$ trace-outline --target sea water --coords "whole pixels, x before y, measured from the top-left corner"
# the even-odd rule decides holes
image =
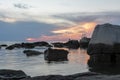
[[[27,57],[23,52],[25,49],[20,49],[6,50],[5,48],[1,48],[3,49],[0,49],[0,69],[6,69],[23,70],[27,75],[34,76],[47,75],[52,74],[69,75],[77,73],[88,72],[89,70],[89,66],[88,68],[87,62],[89,58],[89,57],[86,52],[86,50],[82,49],[78,48],[80,49],[71,49],[63,48],[69,51],[68,60],[68,61],[57,62],[53,62],[49,63],[44,60],[44,54],[42,54],[38,56]],[[36,50],[42,52],[43,52],[47,49],[43,47],[38,47],[31,50]],[[4,44],[5,43],[9,45],[12,44],[16,43],[14,42],[15,43],[11,42],[0,42],[0,44]]]

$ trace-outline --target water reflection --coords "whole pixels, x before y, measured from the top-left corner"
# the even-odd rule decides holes
[[[44,55],[42,54],[38,56],[28,57],[26,57],[26,56],[23,52],[24,49],[7,50],[3,49],[0,50],[0,69],[12,69],[21,70],[25,71],[28,75],[35,76],[43,75],[54,74],[60,74],[65,75],[78,73],[87,72],[88,70],[87,59],[88,61],[89,57],[86,52],[86,50],[78,49],[71,49],[63,48],[66,49],[70,52],[69,53],[68,57],[69,61],[56,62],[48,63],[44,60]],[[41,51],[45,51],[42,49],[35,49],[33,50],[37,50],[41,52]]]
[[[117,63],[114,63],[109,61],[104,61],[105,60],[109,59],[107,57],[109,57],[109,55],[107,55],[105,56],[106,58],[104,58],[104,59],[102,58],[103,61],[97,60],[98,58],[97,57],[99,57],[97,56],[97,57],[94,57],[94,58],[97,58],[93,60],[93,57],[90,57],[90,59],[88,60],[88,63],[87,63],[89,67],[89,71],[91,71],[91,72],[97,72],[97,73],[101,73],[101,74],[109,74],[110,75],[120,74],[120,63],[118,62]],[[99,56],[100,57],[100,56]],[[104,62],[103,61],[104,61]]]

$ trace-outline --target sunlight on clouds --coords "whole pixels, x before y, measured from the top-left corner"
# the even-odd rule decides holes
[[[94,27],[97,23],[93,22],[89,22],[87,23],[81,23],[75,26],[72,26],[72,27],[60,30],[56,30],[52,31],[53,33],[58,34],[81,34],[85,33],[85,34],[89,33],[89,34],[93,31]]]
[[[94,28],[97,23],[93,22],[86,22],[82,23],[78,24],[78,25],[63,29],[51,31],[55,34],[50,36],[44,35],[38,38],[33,38],[35,39],[31,38],[25,39],[28,41],[65,41],[71,39],[75,39],[79,40],[83,34],[86,34],[87,37],[90,37],[92,33]]]
[[[10,18],[0,18],[1,21],[12,23],[16,22],[16,19]]]

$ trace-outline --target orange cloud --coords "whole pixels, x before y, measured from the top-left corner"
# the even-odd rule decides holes
[[[85,23],[81,23],[75,26],[70,27],[68,28],[62,29],[58,30],[60,29],[52,31],[52,33],[56,34],[55,35],[49,36],[44,35],[39,38],[28,38],[27,41],[65,41],[69,39],[75,39],[79,40],[83,34],[86,34],[87,37],[91,37],[91,35],[95,26],[97,23],[93,22],[89,22],[87,23],[86,21]]]

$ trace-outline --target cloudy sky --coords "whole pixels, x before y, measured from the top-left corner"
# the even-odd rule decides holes
[[[94,27],[98,24],[110,23],[120,25],[120,0],[0,0],[0,41],[26,41],[24,40],[31,41],[56,41],[62,41],[70,39],[68,38],[75,39],[80,39],[82,35],[85,35],[89,37],[91,36],[93,31]]]

